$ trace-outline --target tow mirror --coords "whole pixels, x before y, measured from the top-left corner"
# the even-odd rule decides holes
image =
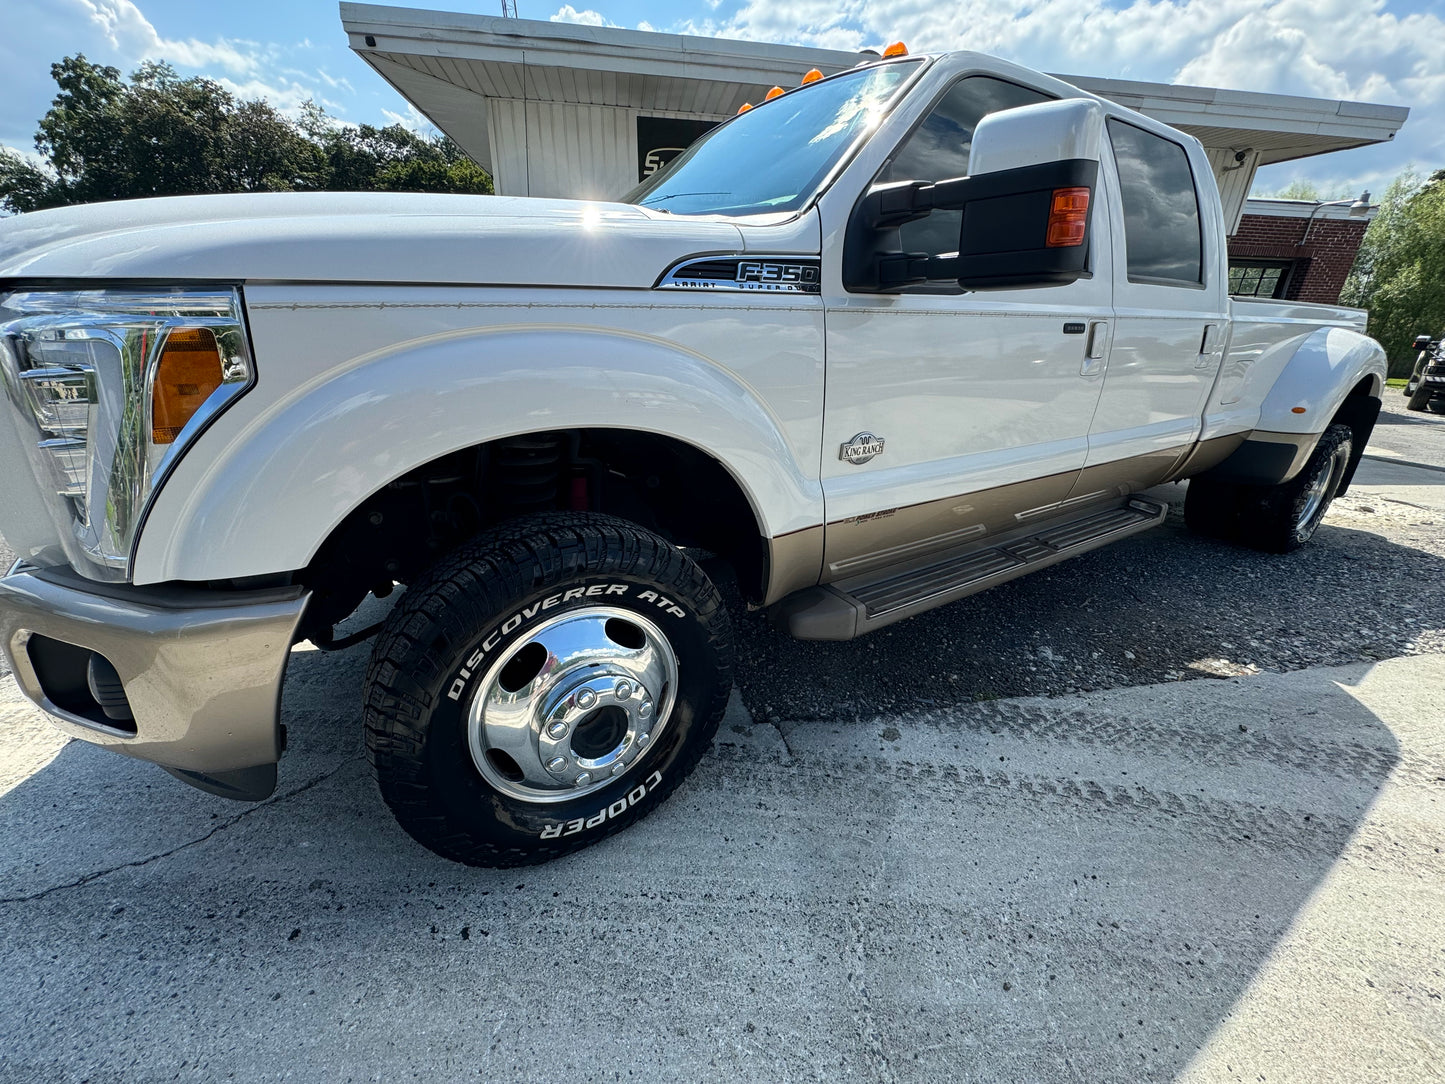
[[[963,208],[957,279],[963,287],[972,288],[1067,284],[1087,271],[1091,210],[1097,179],[1104,120],[1103,108],[1091,100],[1071,99],[1022,107],[986,116],[976,128],[969,161],[971,182]]]
[[[1105,118],[1100,104],[1086,99],[1069,99],[1014,108],[986,116],[973,134],[968,176],[939,182],[907,181],[873,187],[859,202],[854,215],[844,261],[845,284],[849,290],[879,293],[929,281],[955,280],[967,289],[1060,285],[1073,282],[1087,271],[1090,242],[1090,224]],[[958,253],[938,256],[898,252],[897,226],[925,217],[935,210],[962,210]]]

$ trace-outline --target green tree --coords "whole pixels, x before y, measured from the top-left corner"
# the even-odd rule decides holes
[[[239,100],[214,81],[200,77],[181,78],[168,63],[146,62],[126,81],[116,68],[94,64],[79,54],[51,66],[59,92],[40,124],[35,143],[46,165],[41,169],[10,152],[0,153],[0,205],[15,213],[68,204],[139,197],[210,193],[303,190],[373,190],[489,193],[491,178],[445,137],[421,137],[401,127],[346,126],[332,120],[315,103],[307,103],[299,120],[292,120],[261,100]]]
[[[53,205],[48,199],[54,181],[52,177],[7,148],[0,148],[0,203],[9,210],[18,213],[41,209]]]
[[[491,192],[490,178],[448,138],[426,139],[397,124],[380,128],[365,124],[355,127],[332,126],[317,136],[327,163],[328,187],[335,190],[365,190],[465,192]]]
[[[1445,328],[1445,170],[1440,170],[1423,183],[1411,170],[1394,179],[1381,200],[1378,212],[1370,224],[1341,297],[1344,302],[1370,310],[1369,333],[1383,344],[1391,361],[1391,375],[1405,375],[1414,359],[1411,343],[1416,334],[1427,333],[1437,337]]]
[[[1318,187],[1311,182],[1299,180],[1295,180],[1285,188],[1277,192],[1270,198],[1312,201],[1317,201],[1321,199]]]

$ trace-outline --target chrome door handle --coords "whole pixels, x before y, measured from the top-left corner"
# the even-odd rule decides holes
[[[1100,373],[1104,368],[1104,361],[1108,338],[1107,321],[1093,321],[1089,327],[1084,360],[1081,366],[1081,375],[1090,376]]]

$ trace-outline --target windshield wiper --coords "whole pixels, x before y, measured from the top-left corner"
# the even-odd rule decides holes
[[[716,195],[725,195],[730,193],[722,191],[700,191],[696,192],[691,192],[671,193],[652,201],[645,200],[640,203],[641,206],[650,206],[654,203],[660,203],[672,199],[687,196]]]

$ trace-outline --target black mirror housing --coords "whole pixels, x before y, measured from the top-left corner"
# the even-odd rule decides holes
[[[1081,158],[1024,166],[970,178],[961,208],[963,212],[957,261],[958,285],[968,289],[981,289],[1070,284],[1087,272],[1093,195],[1096,189],[1098,162]],[[1088,191],[1081,236],[1050,244],[1050,223],[1059,221],[1055,209],[1055,193],[1080,189]]]

